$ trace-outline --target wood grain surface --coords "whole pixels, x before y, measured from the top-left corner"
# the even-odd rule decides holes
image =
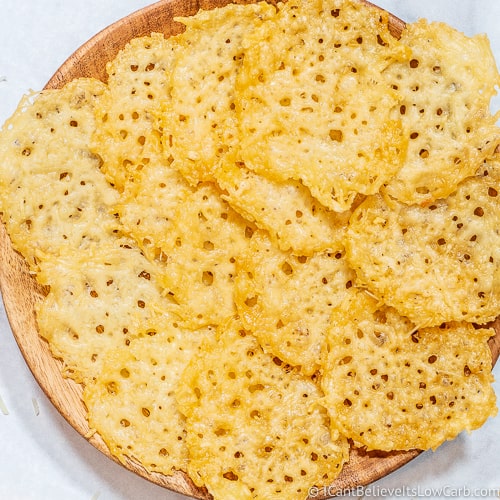
[[[26,362],[40,386],[57,409],[70,424],[95,447],[114,460],[101,438],[97,434],[90,435],[86,414],[86,409],[81,399],[82,387],[61,375],[61,362],[52,357],[48,344],[38,334],[34,309],[34,304],[43,297],[44,291],[30,274],[23,258],[12,247],[4,226],[0,223],[0,285],[7,314],[13,333]],[[175,16],[193,15],[201,8],[208,9],[225,5],[228,0],[162,0],[136,12],[104,29],[70,56],[47,83],[46,88],[58,88],[74,78],[84,76],[106,80],[106,63],[114,58],[117,53],[133,37],[148,35],[152,32],[161,32],[168,36],[181,32],[181,25],[173,20]],[[335,482],[327,491],[331,495],[346,489],[366,485],[394,471],[417,456],[419,451],[383,453],[352,449],[350,461]],[[195,487],[186,475],[180,472],[172,477],[150,472],[130,460],[127,468],[154,483],[177,492],[200,499],[212,498],[205,490]],[[500,320],[494,323],[497,335],[489,341],[495,363],[500,351]],[[398,37],[404,27],[404,22],[390,15],[390,28],[394,36]],[[325,499],[320,494],[316,499]]]

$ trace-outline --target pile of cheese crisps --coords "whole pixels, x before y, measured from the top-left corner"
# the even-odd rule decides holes
[[[341,472],[352,446],[375,450],[433,449],[465,430],[474,430],[496,413],[488,339],[496,333],[488,326],[500,313],[500,159],[496,155],[500,134],[489,107],[500,78],[485,35],[469,38],[446,25],[423,20],[408,25],[398,40],[389,33],[387,14],[358,0],[290,0],[283,4],[232,5],[180,19],[186,31],[169,39],[160,34],[132,40],[108,66],[108,82],[80,78],[58,89],[27,95],[0,134],[0,210],[14,247],[23,254],[37,280],[50,291],[35,307],[39,329],[55,356],[63,360],[64,374],[83,384],[89,422],[119,460],[133,459],[146,469],[167,475],[181,469],[216,498],[304,499],[310,487],[330,485]]]

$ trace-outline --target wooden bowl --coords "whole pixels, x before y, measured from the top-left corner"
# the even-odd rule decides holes
[[[95,447],[110,458],[116,461],[98,434],[91,434],[86,417],[87,412],[82,400],[82,387],[61,375],[61,362],[53,358],[47,344],[38,334],[34,310],[35,303],[43,297],[44,291],[29,273],[24,259],[14,250],[2,224],[0,224],[0,286],[8,318],[14,335],[26,362],[40,386],[57,409],[70,424]],[[193,15],[201,8],[208,9],[225,5],[229,0],[162,0],[138,11],[104,29],[82,46],[64,62],[47,84],[45,88],[58,88],[76,77],[94,77],[106,81],[106,63],[114,58],[117,53],[133,37],[148,35],[152,32],[161,32],[167,35],[178,34],[182,27],[173,17]],[[341,474],[328,490],[329,496],[348,489],[366,485],[379,479],[407,463],[419,454],[418,450],[403,452],[364,452],[358,449],[352,449],[349,463],[344,468]],[[129,461],[125,467],[153,483],[185,495],[200,499],[211,499],[207,491],[196,487],[185,474],[179,472],[171,477],[149,472],[133,461]],[[494,363],[497,359],[500,351],[500,320],[494,323],[497,334],[490,342]],[[391,14],[388,24],[394,37],[399,37],[405,23]],[[316,499],[324,499],[325,495],[317,495]]]

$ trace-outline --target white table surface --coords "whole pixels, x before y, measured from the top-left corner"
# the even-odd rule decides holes
[[[0,395],[9,414],[0,413],[0,500],[181,500],[185,498],[150,483],[109,460],[79,436],[56,411],[34,380],[15,343],[2,305],[0,309]],[[122,17],[150,3],[146,0],[0,0],[0,125],[14,111],[22,95],[31,89],[40,90],[53,73],[75,49],[103,28]],[[456,498],[499,498],[487,490],[500,490],[500,417],[488,420],[484,426],[470,435],[462,434],[456,440],[444,444],[435,452],[424,453],[411,463],[364,490],[365,497],[406,498],[450,496]],[[379,0],[378,4],[407,21],[413,21],[420,17],[445,21],[469,35],[481,32],[488,33],[496,57],[500,65],[500,0]],[[493,371],[500,380],[500,363]],[[496,98],[493,106],[500,109],[500,100]],[[500,396],[500,384],[496,382],[496,391]],[[39,409],[35,411],[34,400]]]

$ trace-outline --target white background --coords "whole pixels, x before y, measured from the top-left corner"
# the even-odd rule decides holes
[[[54,409],[34,380],[15,343],[2,305],[0,308],[0,394],[9,414],[0,413],[0,500],[180,500],[184,498],[152,484],[110,461],[79,436]],[[116,20],[150,3],[145,0],[0,0],[0,125],[14,111],[22,95],[31,89],[39,90],[72,52],[93,35]],[[490,420],[479,430],[442,445],[436,452],[427,452],[398,471],[372,485],[372,489],[365,491],[366,496],[402,497],[402,491],[391,494],[392,488],[406,488],[410,499],[416,492],[432,498],[431,489],[446,488],[448,493],[465,487],[463,498],[470,497],[475,489],[500,488],[500,417]],[[500,64],[500,0],[379,0],[378,4],[407,21],[414,21],[420,17],[447,22],[469,35],[481,32],[488,33],[497,60]],[[37,416],[33,404],[34,398],[40,410]],[[494,371],[500,380],[500,363]],[[498,109],[500,100],[496,99],[493,105]],[[500,396],[500,384],[496,383],[496,391]],[[479,490],[474,497],[485,496]]]

